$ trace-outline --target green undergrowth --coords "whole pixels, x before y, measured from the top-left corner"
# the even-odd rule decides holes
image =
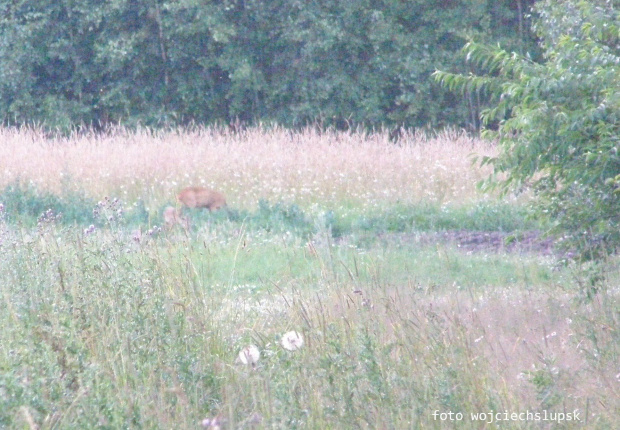
[[[468,414],[457,428],[476,429],[485,424],[470,419],[469,413],[493,410],[565,412],[577,409],[588,416],[588,429],[611,429],[619,406],[614,388],[619,356],[617,331],[618,305],[611,288],[602,290],[596,301],[586,305],[573,299],[578,286],[570,272],[534,255],[467,254],[445,245],[380,244],[361,249],[343,240],[335,242],[325,226],[308,241],[290,232],[266,231],[223,220],[198,226],[189,235],[183,229],[136,231],[128,229],[113,200],[97,207],[98,216],[106,220],[105,227],[85,228],[65,224],[51,216],[30,230],[0,221],[0,428],[199,428],[202,422],[217,420],[226,428],[247,429],[447,428],[434,412]],[[299,350],[285,350],[281,336],[294,329],[305,339]],[[255,365],[241,364],[238,353],[249,344],[261,352]],[[538,429],[541,422],[506,421],[502,429]],[[562,428],[583,428],[584,422],[562,422]],[[594,388],[588,380],[601,381]]]
[[[544,222],[534,218],[530,215],[526,207],[496,201],[467,205],[438,205],[421,202],[420,204],[411,206],[397,205],[372,214],[359,211],[352,211],[347,214],[340,214],[333,212],[327,212],[326,221],[336,236],[343,235],[356,231],[372,231],[380,233],[393,232],[462,230],[479,231],[498,231],[509,232],[523,230],[537,230],[546,228]]]
[[[414,241],[403,241],[399,244],[385,243],[379,241],[367,242],[360,246],[350,242],[333,243],[328,235],[316,235],[308,242],[290,235],[247,231],[228,238],[226,233],[214,235],[202,231],[195,240],[176,235],[173,248],[167,248],[171,259],[176,259],[180,267],[189,267],[192,278],[199,279],[208,286],[230,284],[259,286],[270,290],[275,282],[294,279],[302,285],[313,285],[328,272],[332,281],[337,282],[353,279],[360,282],[381,285],[409,284],[414,288],[423,285],[432,285],[450,289],[464,287],[476,289],[488,286],[522,286],[573,282],[553,272],[557,267],[553,258],[530,254],[519,254],[509,255],[490,252],[476,252],[469,255],[449,244],[421,244]],[[181,247],[186,248],[188,239],[191,245],[188,252],[179,252]]]
[[[36,225],[38,219],[42,217],[47,212],[52,211],[55,215],[62,214],[62,222],[66,224],[74,224],[87,225],[94,222],[93,212],[96,202],[89,198],[84,193],[65,186],[60,195],[38,189],[30,184],[25,184],[18,180],[6,186],[0,193],[0,202],[3,206],[5,220],[10,223],[18,223],[28,226]]]
[[[212,213],[198,209],[184,209],[183,214],[189,218],[193,229],[199,229],[206,225],[230,224],[243,225],[245,229],[277,233],[288,232],[296,236],[307,238],[319,231],[329,230],[334,239],[356,233],[369,233],[373,234],[455,230],[514,232],[528,230],[545,230],[546,224],[542,221],[531,217],[525,207],[497,201],[465,205],[439,205],[421,202],[415,205],[394,204],[372,213],[365,209],[344,207],[334,208],[305,208],[295,204],[259,200],[255,210],[239,210],[232,208]],[[95,201],[78,188],[66,186],[59,195],[40,190],[33,186],[19,181],[8,185],[0,193],[0,203],[4,205],[3,215],[8,223],[34,227],[44,214],[53,214],[63,225],[104,226],[121,211],[123,225],[134,228],[141,227],[148,228],[163,224],[162,214],[165,204],[158,208],[147,208],[141,199],[130,204],[112,198],[101,201]]]

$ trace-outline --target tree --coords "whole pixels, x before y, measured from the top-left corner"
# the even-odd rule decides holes
[[[13,2],[0,2],[0,119],[5,123],[47,122],[55,126],[63,127],[78,123],[87,116],[91,106],[97,104],[97,81],[89,79],[94,75],[94,65],[89,60],[93,55],[93,40],[101,20],[101,7],[98,2],[87,0],[79,2],[41,0],[34,5],[30,0],[17,0]]]
[[[319,122],[326,126],[351,127],[411,126],[415,127],[456,125],[477,129],[476,114],[485,101],[473,93],[463,102],[428,78],[436,68],[458,68],[459,60],[456,54],[469,34],[485,41],[498,41],[519,51],[532,44],[530,32],[522,31],[525,20],[524,7],[535,0],[349,0],[318,0],[307,2],[296,0],[61,0],[0,0],[0,121],[4,124],[42,123],[49,128],[69,129],[78,124],[94,125],[112,123],[143,124],[151,126],[240,121],[250,123],[262,121],[297,127]]]
[[[482,158],[482,164],[492,164],[495,173],[486,184],[501,186],[505,191],[531,184],[535,192],[538,211],[554,221],[554,229],[567,247],[576,250],[580,259],[598,259],[617,250],[620,245],[620,25],[619,14],[611,1],[545,0],[537,4],[534,11],[537,17],[534,28],[540,39],[544,60],[538,64],[526,56],[470,41],[464,48],[469,61],[488,72],[483,75],[463,75],[437,71],[434,77],[452,91],[485,91],[495,96],[493,107],[484,111],[481,116],[487,128],[483,135],[499,140],[501,151],[497,157]]]

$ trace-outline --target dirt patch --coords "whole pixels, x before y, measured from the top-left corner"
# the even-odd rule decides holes
[[[541,232],[535,231],[516,232],[482,231],[453,230],[449,231],[413,233],[398,235],[402,241],[414,241],[426,245],[438,243],[452,244],[463,251],[472,252],[495,252],[499,253],[503,252],[518,253],[535,253],[543,255],[554,255],[558,253],[554,246],[553,238],[544,237]]]
[[[456,244],[457,247],[465,250],[478,251],[509,252],[520,252],[537,253],[547,255],[554,254],[553,240],[550,238],[544,238],[540,232],[534,231],[530,231],[518,233],[492,232],[460,231],[448,231],[436,233],[442,240]]]

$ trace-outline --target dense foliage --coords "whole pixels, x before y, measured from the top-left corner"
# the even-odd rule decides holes
[[[533,37],[525,20],[532,0],[509,1],[473,0],[354,1],[242,0],[109,0],[0,0],[0,119],[4,124],[43,123],[52,127],[68,128],[76,124],[170,124],[272,121],[291,127],[314,122],[341,127],[356,125],[458,126],[477,127],[477,114],[483,102],[474,92],[461,101],[428,78],[436,68],[459,70],[459,50],[468,36],[521,52],[532,49]]]
[[[569,247],[578,250],[581,257],[596,258],[616,250],[620,244],[620,116],[620,14],[611,1],[545,0],[537,5],[538,20],[535,26],[544,50],[543,64],[534,63],[528,58],[494,47],[471,43],[465,48],[471,61],[489,71],[485,76],[468,76],[437,72],[437,78],[450,88],[463,90],[484,89],[498,97],[495,107],[483,113],[486,123],[498,122],[500,130],[492,135],[499,137],[503,149],[499,157],[483,159],[483,163],[491,163],[506,189],[531,184],[537,192],[541,209],[553,219]]]

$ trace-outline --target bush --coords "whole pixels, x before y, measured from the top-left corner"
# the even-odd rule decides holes
[[[66,189],[61,197],[46,191],[42,191],[31,185],[24,185],[18,180],[6,186],[0,194],[0,201],[4,206],[8,222],[20,222],[30,225],[35,224],[38,218],[50,210],[56,215],[61,214],[61,222],[68,224],[90,224],[95,221],[92,212],[95,202],[88,198],[84,194]]]
[[[313,228],[311,221],[297,205],[293,204],[286,206],[280,202],[270,205],[266,200],[259,200],[259,208],[257,212],[250,220],[251,223],[265,228],[270,231],[284,231],[289,230],[300,235],[308,235],[312,232]]]
[[[580,260],[596,260],[617,251],[620,244],[620,157],[618,153],[620,124],[620,76],[617,69],[620,62],[620,14],[609,1],[546,0],[538,3],[535,9],[537,20],[534,26],[545,54],[543,64],[533,63],[528,57],[472,42],[463,48],[470,61],[488,71],[485,76],[467,76],[436,71],[435,78],[452,90],[471,91],[488,91],[497,97],[495,107],[482,113],[482,118],[487,127],[485,135],[499,141],[502,150],[496,158],[484,157],[481,163],[494,166],[494,174],[485,184],[489,186],[500,186],[505,190],[532,187],[536,194],[536,209],[553,221],[553,231],[562,237],[564,245],[576,251]]]

